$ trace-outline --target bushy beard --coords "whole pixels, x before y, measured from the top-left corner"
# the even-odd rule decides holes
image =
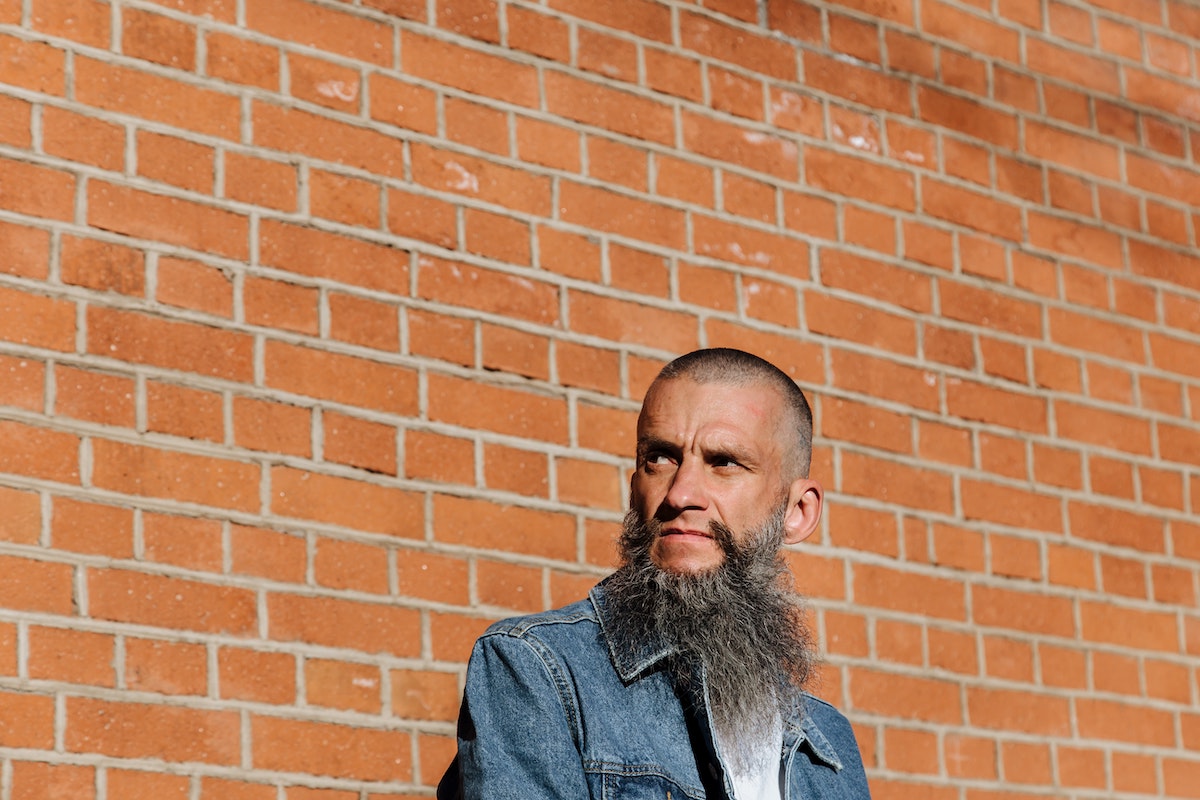
[[[713,521],[709,529],[725,555],[721,565],[700,573],[674,573],[656,566],[649,555],[662,524],[630,510],[619,542],[623,565],[606,583],[606,598],[613,608],[614,629],[607,632],[623,647],[635,647],[654,637],[673,645],[677,654],[669,663],[676,686],[687,686],[701,667],[706,678],[713,722],[722,742],[732,744],[731,764],[738,773],[759,769],[766,738],[776,728],[785,702],[791,702],[812,674],[818,657],[789,572],[780,552],[784,531],[785,503],[763,525],[747,532],[739,543],[728,527]]]

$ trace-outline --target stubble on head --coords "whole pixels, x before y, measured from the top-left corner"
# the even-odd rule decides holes
[[[676,651],[669,668],[677,685],[688,685],[701,669],[706,682],[713,721],[723,741],[735,743],[734,760],[741,769],[752,765],[757,743],[776,722],[783,701],[805,685],[815,672],[817,650],[781,551],[786,500],[758,527],[738,539],[724,524],[712,522],[710,531],[725,554],[721,565],[701,573],[676,573],[658,567],[651,558],[651,548],[662,524],[631,510],[626,516],[619,544],[623,565],[606,583],[606,598],[613,608],[613,629],[608,634],[624,645],[635,646],[650,638],[666,642]]]

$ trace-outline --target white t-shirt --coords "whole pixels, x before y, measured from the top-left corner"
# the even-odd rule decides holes
[[[736,800],[782,800],[782,764],[779,756],[783,743],[783,729],[781,717],[777,714],[767,735],[757,744],[761,757],[751,759],[757,765],[748,772],[739,772],[731,759],[725,759],[728,766]],[[732,750],[720,737],[717,732],[718,744],[724,754]]]

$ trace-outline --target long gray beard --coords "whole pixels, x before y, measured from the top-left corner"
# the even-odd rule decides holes
[[[818,656],[789,572],[781,554],[785,507],[778,509],[760,528],[748,531],[742,542],[737,542],[728,527],[712,522],[711,531],[724,552],[725,560],[714,569],[694,575],[666,572],[651,561],[650,549],[662,526],[657,520],[645,520],[635,510],[627,514],[619,544],[624,564],[606,584],[606,597],[614,608],[614,629],[608,633],[624,646],[635,646],[654,636],[674,646],[678,656],[671,660],[672,676],[678,686],[686,686],[700,667],[706,679],[713,721],[722,742],[733,745],[728,755],[736,772],[747,773],[762,766],[764,739],[775,728],[777,716],[788,709],[781,707],[811,678]]]

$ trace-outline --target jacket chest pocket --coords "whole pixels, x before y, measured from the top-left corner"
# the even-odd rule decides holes
[[[706,795],[703,789],[699,787],[689,788],[658,774],[648,773],[621,773],[607,772],[600,775],[601,793],[592,795],[603,800],[706,800]],[[718,800],[716,797],[708,800]]]

